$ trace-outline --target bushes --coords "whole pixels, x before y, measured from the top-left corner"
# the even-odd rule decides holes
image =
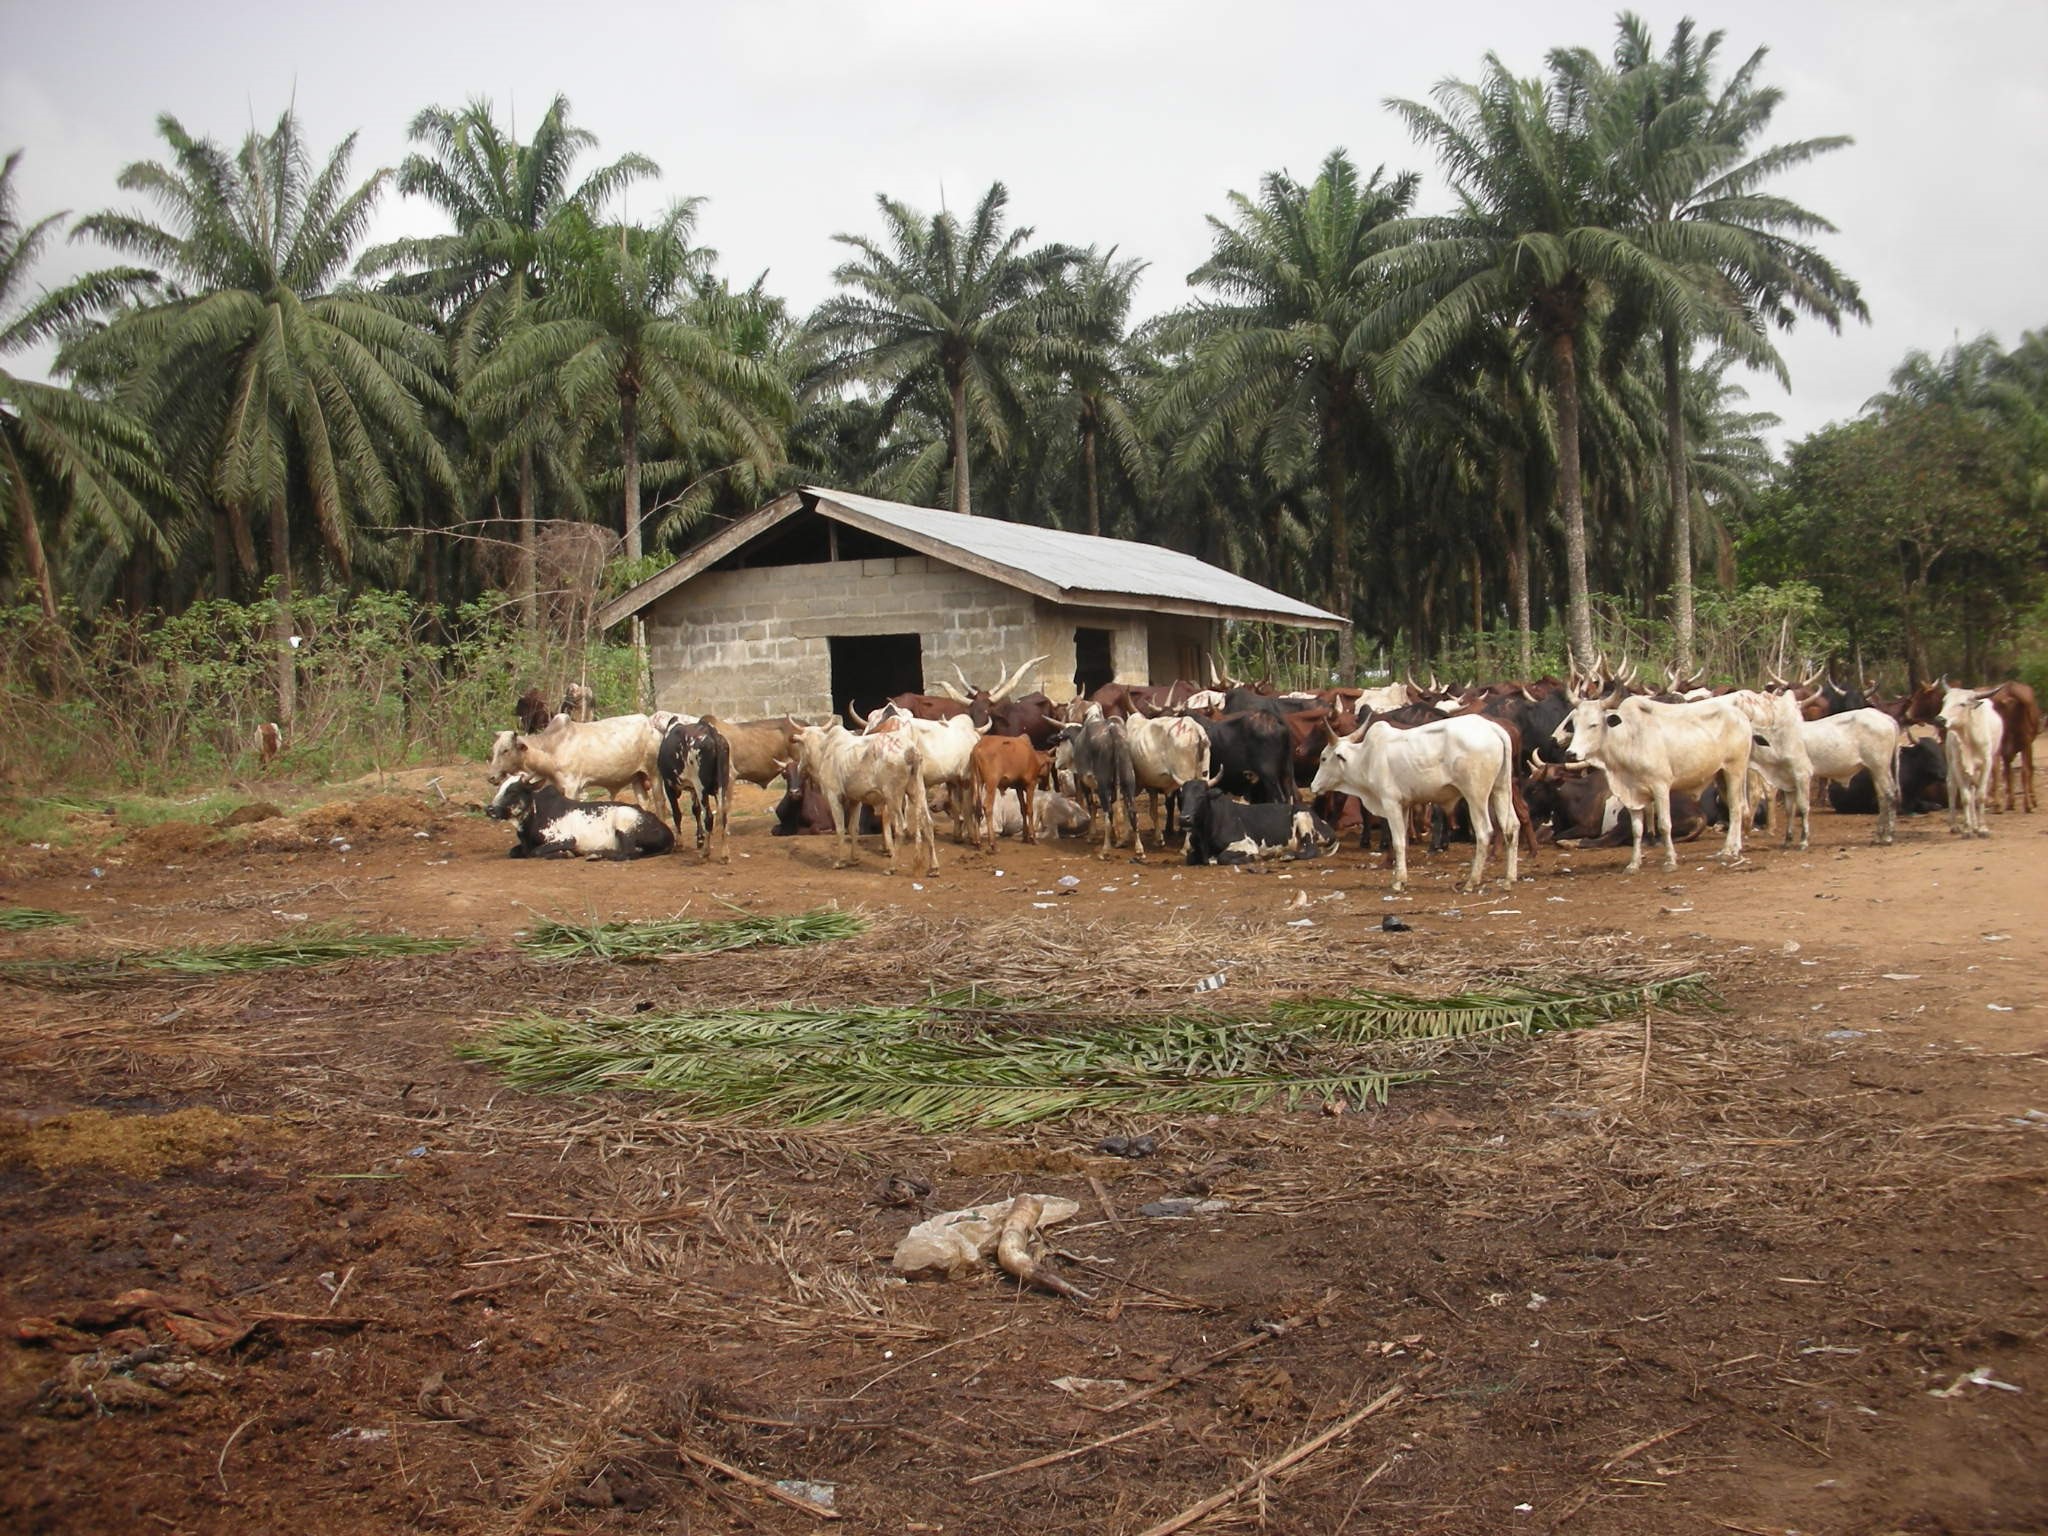
[[[249,774],[256,770],[255,729],[275,714],[274,602],[205,601],[175,616],[102,614],[53,633],[34,608],[0,609],[0,692],[12,729],[0,736],[0,782],[20,787],[147,785],[161,789]],[[284,770],[299,777],[345,776],[416,762],[483,756],[493,733],[510,725],[514,697],[530,685],[557,695],[564,681],[587,676],[607,711],[633,708],[631,651],[594,642],[586,651],[521,631],[511,610],[496,594],[450,612],[424,608],[402,592],[370,591],[347,597],[302,594],[291,602],[298,674],[297,715],[288,734]]]

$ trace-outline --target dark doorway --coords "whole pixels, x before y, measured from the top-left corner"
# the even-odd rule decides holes
[[[1078,628],[1074,637],[1077,662],[1074,680],[1078,696],[1085,699],[1115,678],[1112,653],[1113,631],[1104,629]]]
[[[849,706],[857,707],[864,717],[896,693],[923,692],[920,637],[915,634],[828,637],[831,667],[831,695],[834,709],[852,729],[859,729],[849,714]]]

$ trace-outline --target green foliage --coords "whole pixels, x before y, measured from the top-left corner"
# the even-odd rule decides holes
[[[1689,975],[1645,986],[1590,982],[1558,988],[1503,987],[1495,993],[1431,999],[1367,992],[1281,1003],[1257,1019],[1202,1013],[1160,1015],[1084,1009],[956,992],[911,1005],[723,1010],[716,1013],[572,1020],[535,1017],[504,1028],[462,1054],[495,1066],[519,1087],[580,1092],[625,1088],[661,1093],[687,1112],[792,1124],[878,1117],[905,1121],[922,1130],[1013,1127],[1091,1110],[1157,1114],[1247,1111],[1319,1097],[1383,1102],[1391,1086],[1426,1076],[1431,1049],[1444,1041],[1584,1026],[1649,1004],[1703,1000],[1704,978]]]
[[[0,932],[23,932],[75,924],[81,920],[75,915],[36,908],[9,906],[0,908]]]
[[[229,975],[330,964],[360,958],[394,958],[441,954],[462,947],[465,940],[397,934],[364,933],[308,928],[279,940],[183,946],[157,950],[125,949],[94,956],[59,959],[19,959],[0,962],[0,973],[15,981],[50,986],[90,986],[155,975],[202,976]]]
[[[78,618],[54,650],[34,608],[0,609],[0,701],[18,727],[0,738],[0,782],[13,785],[146,786],[156,791],[256,773],[255,728],[272,717],[275,602],[247,604],[207,600],[172,615],[103,613],[90,622]],[[495,593],[444,616],[401,592],[371,590],[346,603],[334,594],[300,595],[289,605],[293,630],[298,634],[299,715],[276,773],[304,777],[328,777],[487,754],[493,733],[509,726],[516,694],[532,684],[555,693],[566,679],[587,679],[601,700],[623,703],[635,697],[631,650],[603,644],[578,652],[523,632],[510,605]]]
[[[582,924],[553,920],[539,922],[520,942],[520,948],[542,960],[656,961],[672,955],[713,953],[764,946],[780,947],[828,942],[857,936],[869,927],[866,918],[834,909],[821,909],[783,916],[746,914],[735,918],[681,918],[632,922],[593,922]]]

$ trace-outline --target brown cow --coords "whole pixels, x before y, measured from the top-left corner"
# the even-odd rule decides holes
[[[705,716],[702,723],[713,726],[730,746],[732,776],[765,787],[784,772],[785,765],[795,758],[798,723],[789,717],[726,724],[713,716]]]
[[[1989,697],[2003,724],[1999,755],[2005,778],[2005,812],[2014,809],[2013,778],[2015,759],[2021,764],[2021,799],[2024,812],[2032,813],[2035,808],[2033,748],[2042,726],[2042,715],[2033,689],[2025,682],[2009,681],[1999,685]]]
[[[988,734],[976,743],[969,760],[980,824],[980,840],[983,851],[993,852],[997,833],[997,798],[1004,790],[1015,788],[1021,792],[1023,804],[1023,840],[1035,843],[1034,795],[1037,787],[1051,772],[1052,755],[1034,748],[1026,737]]]

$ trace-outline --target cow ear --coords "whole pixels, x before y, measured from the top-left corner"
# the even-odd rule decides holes
[[[1610,713],[1605,716],[1605,724],[1610,728],[1619,728],[1622,724],[1622,717],[1617,713]]]

